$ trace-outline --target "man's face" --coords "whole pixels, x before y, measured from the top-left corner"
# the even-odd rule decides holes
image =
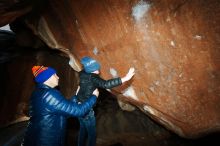
[[[58,78],[57,74],[52,75],[47,81],[46,81],[49,86],[53,88],[54,87],[58,86],[59,80],[59,76]]]
[[[58,78],[57,74],[54,74],[52,77],[53,82],[55,86],[58,86],[59,80],[59,76]]]

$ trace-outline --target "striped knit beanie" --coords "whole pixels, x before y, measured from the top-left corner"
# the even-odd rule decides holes
[[[32,69],[33,74],[35,78],[35,81],[38,83],[43,83],[47,80],[54,74],[56,73],[55,69],[51,68],[52,67],[37,66],[33,66]]]

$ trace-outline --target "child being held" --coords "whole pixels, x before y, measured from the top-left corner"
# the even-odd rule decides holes
[[[110,89],[114,87],[118,86],[127,81],[128,81],[133,77],[134,73],[134,68],[130,68],[129,71],[125,77],[121,78],[120,77],[107,80],[102,79],[99,75],[100,65],[95,59],[89,57],[85,57],[81,59],[81,64],[83,65],[83,69],[80,73],[79,77],[80,79],[80,84],[79,82],[80,89],[78,89],[77,98],[79,103],[80,102],[84,102],[87,98],[91,96],[92,92],[97,88]]]
[[[93,91],[97,88],[111,89],[112,88],[118,86],[132,78],[134,74],[134,68],[130,68],[130,69],[126,76],[122,78],[117,78],[106,80],[102,79],[99,75],[100,65],[97,61],[89,57],[85,57],[81,59],[81,62],[84,68],[80,73],[79,78],[80,78],[80,82],[79,84],[80,88],[78,88],[77,93],[77,101],[82,103],[83,102],[92,95]],[[88,113],[83,117],[78,118],[80,125],[80,129],[78,139],[78,146],[83,146],[86,142],[86,135],[88,135],[88,146],[95,146],[96,144],[96,120],[93,108],[92,108],[89,113]]]

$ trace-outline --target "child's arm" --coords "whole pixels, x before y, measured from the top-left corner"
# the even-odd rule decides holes
[[[135,73],[135,69],[134,68],[130,68],[128,73],[127,73],[125,77],[121,78],[122,82],[123,83],[130,80],[134,75]]]
[[[79,85],[76,92],[76,96],[77,95],[80,89],[80,87]]]
[[[97,87],[106,89],[110,89],[114,87],[118,86],[125,82],[130,80],[134,75],[135,74],[134,70],[135,72],[134,68],[130,68],[128,73],[127,73],[125,77],[121,78],[117,78],[108,80],[104,80],[98,76],[93,77],[92,80],[92,81],[95,85]]]
[[[108,80],[105,80],[101,78],[98,76],[94,76],[93,78],[92,76],[92,81],[94,85],[98,88],[110,89],[114,87],[118,86],[122,84],[121,78],[116,78]]]
[[[74,96],[71,97],[71,101],[76,103],[77,102],[77,98],[76,94],[77,95],[80,88],[80,86],[78,86],[76,93]]]

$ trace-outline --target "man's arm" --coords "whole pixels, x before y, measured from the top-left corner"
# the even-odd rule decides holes
[[[44,97],[46,106],[51,112],[59,113],[60,114],[72,116],[77,117],[83,116],[85,114],[91,109],[96,102],[98,94],[94,95],[91,96],[91,97],[81,104],[78,104],[68,100],[63,97],[60,92],[52,92],[48,94],[47,94],[45,98]]]

